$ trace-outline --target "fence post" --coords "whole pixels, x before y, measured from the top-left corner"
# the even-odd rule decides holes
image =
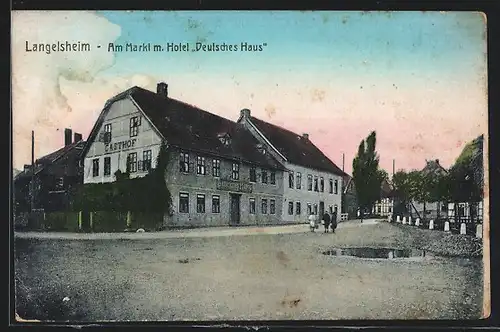
[[[417,218],[415,224],[415,226],[419,227],[420,225],[420,218]]]
[[[82,228],[82,213],[83,215],[82,211],[79,211],[78,214],[78,230],[81,230]]]
[[[396,219],[397,224],[398,223],[401,223],[401,220],[399,214]]]
[[[131,211],[127,211],[127,228],[130,228],[131,226]]]
[[[460,233],[461,235],[465,235],[466,233],[466,225],[465,223],[461,223],[460,229]]]
[[[445,232],[449,232],[450,230],[450,225],[449,221],[446,221],[444,225],[444,230]]]
[[[434,229],[434,220],[431,219],[429,223],[429,229],[432,230]]]
[[[412,218],[410,215],[408,219],[408,224],[411,225],[412,225]]]
[[[407,223],[406,216],[404,216],[402,222],[403,225],[406,225]]]
[[[93,214],[92,210],[89,214],[89,222],[90,230],[93,231]]]
[[[476,228],[476,237],[478,238],[482,238],[483,229],[482,224],[478,224]]]

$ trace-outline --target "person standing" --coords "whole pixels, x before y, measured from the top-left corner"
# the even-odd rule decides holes
[[[316,216],[312,213],[311,213],[308,218],[310,226],[311,232],[314,232],[316,228]]]
[[[328,233],[330,225],[330,216],[329,214],[325,212],[322,218],[323,218],[324,226],[324,232],[327,233]]]
[[[335,233],[335,230],[337,226],[337,210],[335,210],[332,215],[331,222],[331,224],[332,232]]]

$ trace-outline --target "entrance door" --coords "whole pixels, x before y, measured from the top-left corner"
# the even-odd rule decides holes
[[[230,194],[230,224],[233,225],[238,225],[240,222],[240,195],[236,194]]]
[[[319,217],[322,218],[325,212],[325,206],[324,202],[320,201],[319,204]]]

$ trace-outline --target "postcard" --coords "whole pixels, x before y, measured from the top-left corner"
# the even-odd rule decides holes
[[[98,322],[171,321],[381,320],[481,319],[490,316],[488,153],[487,33],[486,15],[480,12],[270,11],[41,11],[12,11],[12,106],[14,271],[15,313],[17,322],[93,323]]]

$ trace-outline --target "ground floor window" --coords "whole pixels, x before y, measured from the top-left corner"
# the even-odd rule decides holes
[[[105,157],[104,160],[104,176],[110,176],[111,172],[111,158],[109,157]]]
[[[311,203],[307,203],[307,212],[308,216],[312,214],[312,207]]]
[[[294,202],[293,204],[293,202],[289,202],[288,205],[288,213],[289,215],[293,215]]]
[[[275,211],[276,209],[275,199],[270,199],[270,214],[274,214],[273,215],[277,212]]]
[[[198,194],[197,197],[197,213],[205,213],[205,195],[203,194]]]
[[[256,210],[255,198],[250,198],[249,201],[249,213],[251,214],[255,214]]]
[[[301,213],[301,204],[300,202],[296,202],[296,215],[300,215]]]
[[[212,213],[220,213],[220,196],[216,195],[213,195],[212,198]]]
[[[317,215],[318,213],[318,205],[316,204],[314,204],[314,214]]]
[[[330,205],[329,208],[329,213],[332,214],[333,212],[333,206]]]
[[[187,193],[180,193],[179,196],[179,212],[184,213],[189,213],[189,194]]]
[[[261,204],[261,213],[263,214],[267,214],[267,199],[262,199]]]

